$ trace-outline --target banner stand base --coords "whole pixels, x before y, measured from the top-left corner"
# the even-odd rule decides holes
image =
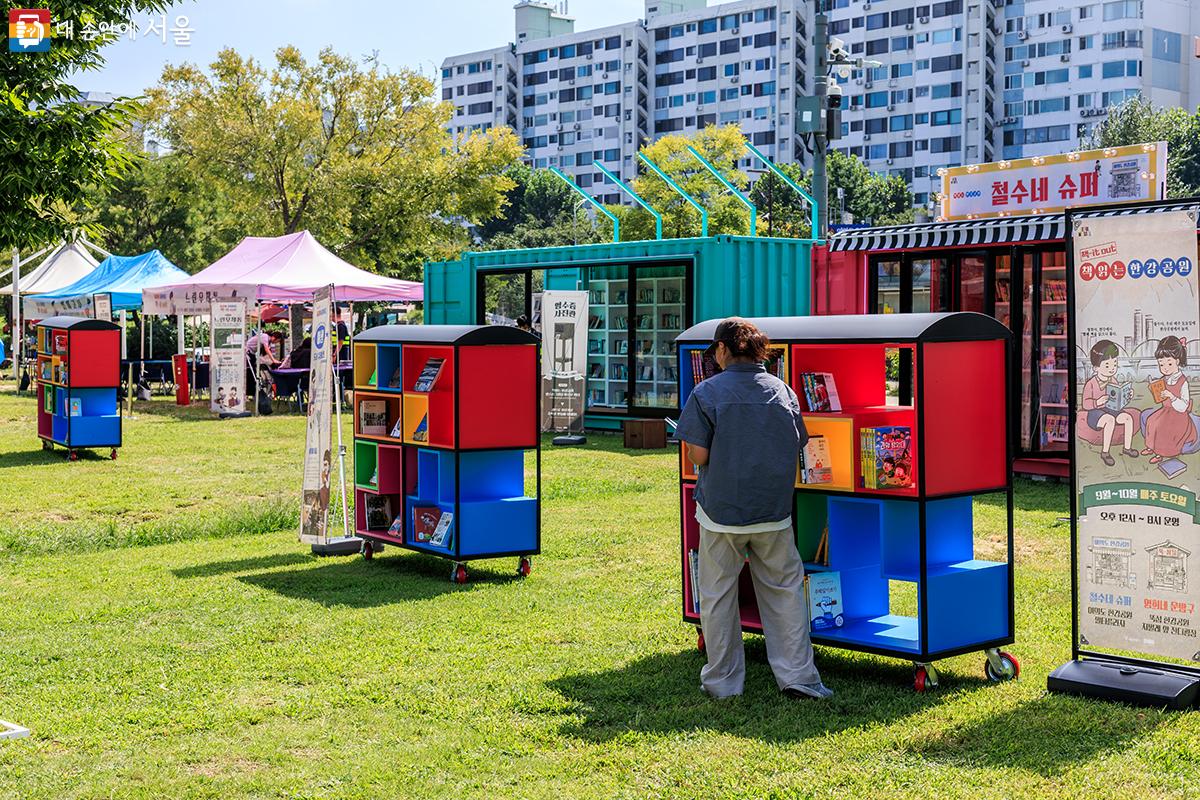
[[[1074,695],[1127,703],[1132,705],[1181,710],[1195,706],[1200,692],[1200,676],[1158,668],[1092,658],[1069,661],[1052,672],[1047,679],[1047,687],[1050,692]]]
[[[0,740],[24,738],[30,736],[30,730],[17,724],[0,720]]]
[[[321,556],[333,556],[356,555],[361,552],[363,540],[357,536],[330,539],[324,544],[311,544],[311,550],[314,555]]]
[[[234,419],[250,417],[252,416],[252,412],[246,411],[244,412],[222,412],[218,413],[218,419]]]
[[[587,440],[585,436],[576,434],[564,435],[555,437],[552,441],[552,444],[558,446],[578,446],[586,444]]]

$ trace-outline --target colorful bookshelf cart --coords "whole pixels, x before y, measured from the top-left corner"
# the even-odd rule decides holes
[[[67,449],[69,460],[76,460],[78,448],[111,448],[110,457],[115,459],[122,442],[122,421],[119,400],[120,328],[113,323],[94,319],[60,316],[42,320],[37,326],[37,430],[44,449],[51,449],[57,444]]]
[[[1010,332],[996,319],[977,313],[920,314],[769,318],[751,320],[778,346],[784,346],[781,368],[773,369],[803,398],[803,373],[832,373],[843,411],[804,414],[808,433],[827,438],[833,480],[825,484],[796,483],[794,524],[796,540],[807,573],[838,571],[842,589],[841,624],[811,632],[814,643],[912,660],[918,692],[938,685],[934,660],[980,650],[986,651],[985,673],[994,681],[1017,677],[1018,661],[998,648],[1014,641],[1013,570],[1013,506],[1007,384]],[[911,430],[912,485],[906,488],[865,489],[859,431],[880,426],[904,426]],[[694,611],[688,552],[699,549],[699,526],[695,519],[695,473],[683,450],[681,460],[683,620],[699,627],[700,617]],[[1003,495],[1008,515],[1003,561],[978,558],[973,495]],[[680,396],[685,402],[695,384],[692,353],[709,345],[718,320],[696,325],[679,336]],[[885,363],[891,350],[909,352],[913,366],[913,404],[906,406],[888,404]],[[743,630],[760,634],[762,630],[748,565],[739,584]]]
[[[518,574],[529,575],[532,555],[540,553],[540,368],[538,340],[533,334],[508,326],[427,326],[391,325],[368,329],[354,339],[354,438],[356,533],[364,540],[363,553],[367,559],[387,543],[453,560],[451,580],[465,584],[467,560],[518,555]],[[422,517],[453,514],[445,542],[434,544],[422,535]],[[431,386],[418,384],[434,363],[441,365]],[[383,433],[364,431],[364,419],[382,424]],[[527,455],[535,473],[528,486],[525,478]],[[390,524],[400,517],[401,530],[379,522],[385,517]]]

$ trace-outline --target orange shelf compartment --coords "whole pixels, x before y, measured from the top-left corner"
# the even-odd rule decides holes
[[[681,474],[682,480],[694,481],[698,479],[695,467],[687,456],[686,443],[680,441],[680,452]]]
[[[810,436],[820,436],[824,438],[829,448],[832,482],[817,484],[803,483],[798,473],[795,488],[806,491],[820,490],[833,491],[853,491],[856,484],[856,473],[855,469],[857,445],[854,415],[836,414],[811,414],[807,413],[803,415],[806,428]]]

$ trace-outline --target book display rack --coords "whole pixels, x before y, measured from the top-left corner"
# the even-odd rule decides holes
[[[822,438],[819,472],[796,479],[793,523],[797,546],[809,575],[821,574],[823,609],[812,609],[813,643],[907,659],[914,663],[914,686],[919,692],[938,685],[934,660],[979,650],[986,651],[985,673],[994,681],[1017,677],[1017,659],[998,649],[1014,641],[1013,508],[1007,381],[1011,332],[994,318],[978,313],[920,314],[774,318],[752,319],[776,347],[786,347],[782,369],[773,369],[808,407],[804,375],[816,375],[833,376],[841,411],[804,412],[809,435]],[[700,534],[695,517],[695,472],[681,443],[681,567],[683,620],[699,627],[700,615],[693,588]],[[711,376],[712,367],[693,357],[711,343],[718,320],[696,325],[679,336],[680,396],[684,403],[697,382]],[[900,406],[887,394],[886,367],[889,351],[908,351],[913,365],[914,389],[912,405]],[[973,495],[1001,494],[1007,510],[1007,527],[981,549]],[[744,631],[762,633],[748,565],[738,585]],[[840,582],[840,600],[827,588],[830,581]]]
[[[424,326],[390,325],[367,329],[354,340],[354,466],[356,535],[364,539],[363,554],[368,559],[388,544],[453,560],[451,580],[465,584],[467,560],[518,555],[518,573],[529,575],[532,555],[540,553],[540,365],[535,335],[506,326]],[[527,481],[527,462],[534,475]]]
[[[37,326],[37,432],[45,450],[59,445],[67,449],[68,459],[77,460],[79,448],[110,448],[110,458],[115,459],[122,442],[122,419],[119,401],[120,371],[120,327],[113,323],[87,318],[60,316],[42,320]]]

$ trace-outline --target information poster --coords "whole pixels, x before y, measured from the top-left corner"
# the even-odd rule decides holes
[[[543,336],[542,355],[542,431],[582,434],[584,426],[584,408],[586,388],[586,341],[588,314],[588,293],[584,291],[551,291],[542,292],[541,319]]]
[[[93,315],[95,319],[110,322],[112,321],[112,301],[111,294],[104,293],[93,295],[92,299]]]
[[[238,414],[246,412],[246,398],[245,377],[246,373],[245,340],[246,304],[244,300],[212,302],[210,308],[210,347],[211,351],[210,372],[211,394],[210,407],[215,413]]]
[[[332,287],[325,287],[314,293],[309,390],[306,426],[306,443],[303,472],[300,541],[312,544],[323,545],[327,543],[327,534],[332,462],[332,401],[333,381],[331,356],[334,345],[332,333]]]
[[[1191,557],[1200,555],[1200,513],[1196,494],[1200,483],[1200,386],[1190,387],[1200,372],[1200,299],[1198,295],[1196,211],[1151,212],[1122,216],[1072,215],[1074,330],[1074,487],[1077,494],[1077,543],[1079,647],[1116,649],[1154,656],[1200,661],[1200,572]]]

